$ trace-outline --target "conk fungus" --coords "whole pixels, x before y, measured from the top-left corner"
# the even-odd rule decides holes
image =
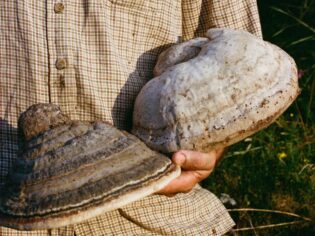
[[[20,116],[19,127],[23,132],[25,140],[24,151],[15,163],[9,175],[8,180],[0,196],[0,225],[22,230],[29,230],[55,228],[83,221],[103,213],[120,207],[158,191],[180,174],[180,169],[173,164],[168,157],[151,150],[137,138],[126,132],[120,131],[112,126],[103,122],[92,122],[72,121],[62,113],[58,106],[50,104],[38,104],[31,107]]]
[[[156,77],[147,83],[143,88],[136,99],[133,119],[133,133],[153,149],[165,153],[174,152],[181,149],[204,151],[227,146],[239,141],[267,126],[283,113],[299,94],[297,71],[294,61],[289,55],[276,46],[264,41],[245,31],[228,29],[211,29],[206,33],[207,38],[196,38],[180,44],[172,46],[161,54],[154,70]]]
[[[80,222],[125,205],[159,190],[180,174],[180,168],[171,163],[169,158],[157,152],[171,153],[181,149],[205,151],[230,145],[269,125],[289,106],[299,93],[296,67],[292,58],[279,48],[244,31],[227,29],[210,29],[207,33],[207,38],[198,38],[173,46],[161,54],[154,71],[156,76],[143,87],[135,102],[132,132],[156,152],[151,150],[136,137],[101,121],[87,122],[70,120],[55,104],[38,104],[32,106],[20,116],[19,125],[25,140],[22,151],[8,176],[8,180],[0,196],[0,225],[22,230],[46,229],[59,227]]]

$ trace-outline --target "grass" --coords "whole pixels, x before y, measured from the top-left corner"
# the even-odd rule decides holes
[[[232,211],[231,215],[237,224],[236,229],[251,228],[247,231],[238,231],[233,234],[238,235],[315,235],[315,98],[315,5],[315,0],[258,0],[259,7],[265,40],[272,42],[285,50],[296,60],[301,76],[300,80],[301,94],[286,112],[271,126],[240,143],[230,147],[224,158],[213,174],[202,185],[219,196],[223,193],[229,194],[236,202],[236,206],[226,205],[230,209],[250,208],[259,209],[269,209],[265,212],[255,211]],[[270,228],[252,230],[252,228],[261,225],[274,225]],[[277,211],[293,213],[313,221],[299,218],[291,214],[283,214]],[[275,225],[284,222],[294,222],[298,222],[290,225]]]

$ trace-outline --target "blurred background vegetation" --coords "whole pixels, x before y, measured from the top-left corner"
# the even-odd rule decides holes
[[[215,171],[202,185],[225,199],[227,208],[232,209],[231,214],[237,225],[233,235],[315,235],[315,97],[315,0],[258,0],[261,21],[263,29],[264,39],[278,45],[286,51],[296,60],[299,70],[301,94],[286,112],[272,125],[266,129],[238,144],[231,146]],[[271,210],[269,212],[253,211],[246,210],[247,208]],[[292,213],[305,218],[299,218],[293,215],[279,213],[278,211]],[[285,222],[292,222],[292,224],[279,226],[276,225]],[[262,225],[270,225],[263,230],[256,227]]]

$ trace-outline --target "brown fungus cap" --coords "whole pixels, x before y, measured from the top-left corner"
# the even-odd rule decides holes
[[[45,131],[58,126],[66,123],[70,121],[69,117],[62,113],[59,106],[53,104],[45,103],[41,103],[43,104],[38,104],[31,106],[24,112],[20,116],[18,121],[18,125],[24,136],[25,141],[26,141],[39,134]]]
[[[0,225],[22,230],[32,230],[54,228],[76,223],[83,221],[101,214],[107,211],[113,210],[158,191],[180,174],[179,168],[172,164],[169,158],[151,150],[133,135],[123,132],[104,122],[94,122],[72,121],[55,105],[49,104],[38,104],[30,107],[19,119],[19,126],[23,131],[26,140],[23,154],[19,156],[10,173],[0,199]]]

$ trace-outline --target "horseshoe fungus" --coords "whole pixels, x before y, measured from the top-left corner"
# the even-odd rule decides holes
[[[72,121],[62,113],[58,106],[50,104],[38,104],[30,107],[20,118],[19,124],[26,140],[23,154],[16,162],[9,176],[4,190],[0,195],[0,225],[23,230],[29,230],[53,228],[59,227],[80,222],[110,210],[115,209],[148,195],[162,188],[168,183],[179,175],[180,171],[167,157],[151,150],[137,138],[127,133],[119,130],[103,122],[92,122]]]
[[[146,143],[150,148],[166,153],[172,152],[182,149],[191,149],[201,151],[208,151],[215,148],[224,147],[239,141],[272,123],[293,101],[299,93],[296,65],[291,57],[278,47],[262,40],[244,31],[228,29],[211,29],[206,34],[207,38],[196,38],[170,48],[161,54],[154,71],[156,77],[146,84],[136,99],[133,120],[133,133]]]
[[[145,142],[152,149],[167,153],[182,149],[205,151],[232,144],[267,126],[281,114],[298,95],[297,72],[294,62],[284,51],[269,43],[265,42],[246,32],[227,29],[212,29],[207,32],[207,38],[198,38],[173,46],[161,54],[155,69],[156,77],[145,85],[136,99],[133,122],[133,133]],[[23,132],[25,140],[23,150],[8,177],[8,181],[0,194],[0,224],[6,226],[22,230],[29,230],[53,228],[80,222],[144,197],[162,188],[180,174],[180,170],[165,156],[149,149],[136,137],[113,127],[103,122],[94,122],[72,121],[56,106],[51,104],[37,104],[29,108],[19,119],[19,127]]]

